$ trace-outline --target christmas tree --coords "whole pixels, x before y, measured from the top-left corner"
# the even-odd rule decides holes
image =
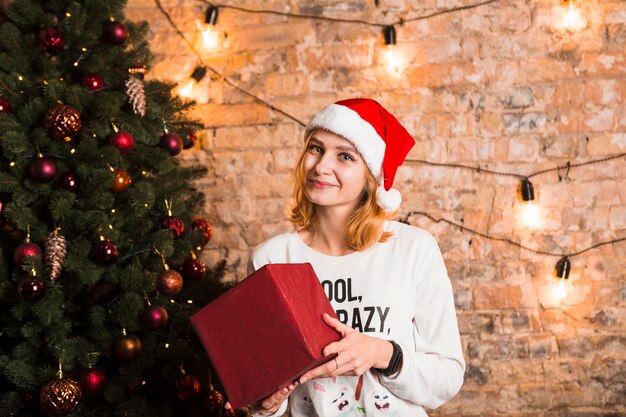
[[[122,0],[17,0],[0,11],[0,416],[63,415],[90,416],[227,415],[216,380],[211,381],[210,365],[190,324],[188,317],[224,290],[219,283],[223,263],[207,270],[197,255],[212,236],[210,225],[200,217],[204,196],[192,187],[191,181],[206,172],[202,167],[181,166],[175,156],[193,145],[201,125],[184,114],[193,103],[183,102],[172,94],[173,84],[143,79],[151,59],[145,36],[148,26],[124,21]]]

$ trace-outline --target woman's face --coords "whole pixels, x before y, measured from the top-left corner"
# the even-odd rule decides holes
[[[366,184],[368,169],[363,159],[351,142],[344,138],[333,133],[323,130],[315,130],[308,143],[303,165],[306,182],[305,187],[309,200],[314,204],[327,207],[340,206],[346,206],[352,209],[356,208],[360,200]]]

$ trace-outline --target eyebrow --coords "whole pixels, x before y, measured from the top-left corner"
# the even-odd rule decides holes
[[[358,152],[355,147],[351,146],[338,146],[337,149],[347,151],[358,153]],[[324,143],[320,140],[315,137],[311,137],[310,142],[315,142],[315,143],[320,145],[324,145]]]

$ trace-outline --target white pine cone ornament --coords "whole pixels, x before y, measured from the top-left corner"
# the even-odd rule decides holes
[[[54,283],[58,278],[62,269],[66,254],[66,239],[60,234],[59,234],[57,229],[48,236],[45,242],[45,263],[49,272],[50,280]]]
[[[143,82],[140,78],[130,77],[125,83],[125,91],[129,98],[129,101],[132,106],[135,113],[141,117],[145,117],[146,107],[146,100],[144,87]]]

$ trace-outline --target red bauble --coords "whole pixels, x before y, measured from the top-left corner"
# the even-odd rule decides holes
[[[180,401],[187,401],[192,399],[199,393],[200,385],[197,379],[191,375],[185,374],[178,378],[175,383],[178,397]]]
[[[178,155],[182,151],[183,147],[183,141],[179,135],[175,133],[167,133],[161,137],[159,142],[159,146],[165,149],[173,156]]]
[[[38,39],[40,47],[44,49],[45,51],[50,53],[55,54],[59,52],[63,49],[64,43],[64,37],[62,33],[55,27],[49,27],[41,30],[39,33]]]
[[[83,76],[82,80],[82,84],[92,91],[96,91],[104,87],[105,85],[104,79],[100,75],[93,73],[88,73]]]
[[[207,243],[211,240],[212,236],[212,226],[205,220],[201,218],[197,218],[193,220],[192,226],[192,230],[197,230],[202,231],[203,240],[203,244]]]
[[[158,305],[150,305],[143,313],[141,319],[142,322],[145,327],[151,330],[158,330],[162,328],[167,325],[168,319],[168,314],[167,310],[163,307]]]
[[[102,34],[104,39],[109,43],[115,45],[121,45],[127,40],[129,36],[129,32],[127,27],[123,23],[115,21],[108,21],[103,24],[103,30]]]
[[[39,278],[35,277],[27,277],[22,280],[18,285],[18,292],[22,298],[26,301],[30,302],[34,302],[40,300],[44,296],[46,287],[44,281]]]
[[[75,192],[79,190],[79,183],[78,178],[76,174],[71,172],[66,172],[59,175],[56,180],[54,184],[56,188],[66,189],[70,191]]]
[[[0,95],[0,113],[11,113],[11,106],[9,101],[4,97],[1,97]]]
[[[123,361],[128,361],[133,359],[139,355],[141,351],[142,347],[141,341],[137,336],[125,334],[120,338],[116,341],[115,348],[115,355],[118,360]]]
[[[180,218],[173,216],[169,216],[163,219],[162,224],[165,229],[169,229],[170,232],[175,239],[180,238],[184,231],[184,224]]]
[[[93,259],[104,265],[109,265],[113,264],[118,259],[119,253],[118,246],[110,240],[105,240],[96,243],[92,246],[91,255]]]
[[[51,182],[55,177],[57,173],[57,168],[55,160],[47,157],[39,158],[30,166],[30,174],[33,179],[34,180],[41,183]]]
[[[157,287],[160,292],[167,295],[172,296],[177,295],[182,290],[183,284],[183,279],[181,275],[176,271],[169,269],[162,272],[157,276]]]
[[[79,379],[79,383],[81,387],[83,392],[88,395],[95,395],[102,391],[105,385],[106,379],[106,375],[104,371],[96,367],[85,369],[81,372]]]
[[[202,400],[202,405],[204,410],[211,416],[217,415],[222,408],[224,404],[224,400],[223,396],[219,391],[215,390],[211,390]]]
[[[120,130],[116,132],[109,135],[108,140],[110,144],[114,146],[118,149],[119,153],[123,155],[131,151],[134,145],[134,139],[130,132],[124,130]]]
[[[195,132],[190,130],[187,133],[183,138],[183,147],[184,149],[188,149],[192,148],[195,144],[197,140],[197,136]]]
[[[125,191],[129,188],[132,183],[132,179],[130,175],[125,171],[121,169],[114,169],[114,177],[115,175],[114,181],[111,187],[111,190],[117,193],[121,193]]]
[[[14,253],[14,259],[15,265],[21,266],[23,264],[24,258],[29,257],[33,257],[37,261],[41,259],[42,255],[42,251],[40,247],[36,244],[31,242],[24,242],[17,247]]]
[[[200,280],[205,277],[206,271],[206,267],[203,261],[197,259],[189,258],[184,262],[183,267],[183,275],[184,279],[189,280],[196,281]]]

